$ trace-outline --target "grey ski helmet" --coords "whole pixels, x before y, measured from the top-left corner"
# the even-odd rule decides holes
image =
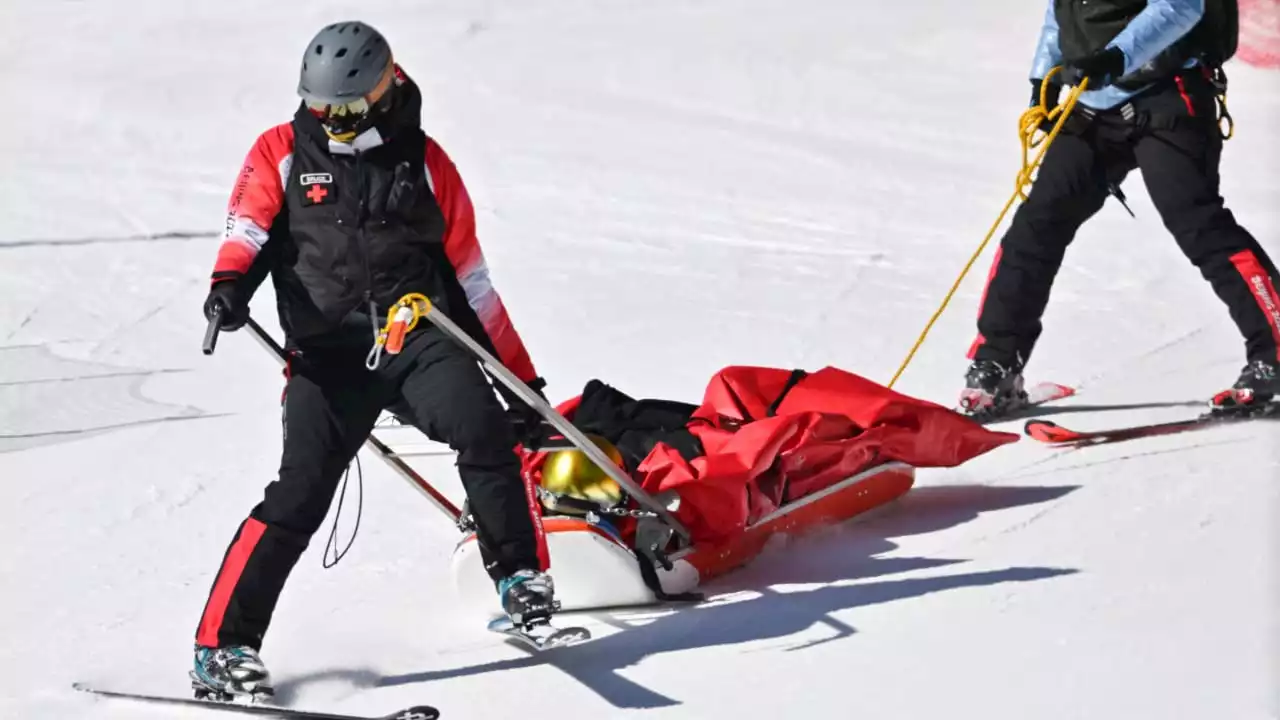
[[[392,56],[390,46],[382,34],[365,22],[352,21],[331,24],[320,30],[308,44],[302,60],[297,92],[331,133],[350,133],[359,125],[366,124],[371,109],[370,104],[381,97],[373,97],[380,89],[384,95],[391,78]]]

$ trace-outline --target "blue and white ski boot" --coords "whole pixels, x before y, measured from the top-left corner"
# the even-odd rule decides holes
[[[220,648],[213,648],[196,646],[194,658],[194,666],[190,674],[196,699],[230,702],[250,703],[273,699],[274,691],[270,675],[255,649],[247,646],[231,646]]]
[[[548,622],[551,616],[560,606],[554,599],[554,584],[551,576],[541,572],[532,570],[521,570],[501,580],[498,584],[498,592],[502,606],[514,626],[532,626]]]
[[[560,609],[560,603],[554,599],[554,585],[551,577],[544,573],[531,570],[520,570],[498,582],[498,594],[507,617],[495,619],[487,625],[490,631],[501,633],[521,642],[538,651],[580,643],[591,639],[591,633],[584,627],[557,627],[550,622],[551,615]]]

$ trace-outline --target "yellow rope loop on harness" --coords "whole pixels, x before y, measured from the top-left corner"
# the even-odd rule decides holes
[[[892,388],[910,363],[974,264],[981,255],[1009,211],[1019,199],[1026,200],[1026,190],[1033,182],[1032,176],[1043,160],[1052,142],[1056,139],[1082,93],[1087,89],[1088,81],[1083,81],[1069,93],[1065,101],[1050,112],[1048,108],[1048,92],[1052,76],[1062,70],[1056,66],[1045,76],[1041,89],[1040,103],[1024,112],[1019,119],[1019,137],[1022,153],[1022,165],[1017,175],[1015,190],[975,252],[971,256],[889,383],[887,387]],[[1047,134],[1039,130],[1044,119],[1054,120],[1055,124]],[[1032,148],[1041,147],[1034,160],[1029,160]]]
[[[1050,145],[1057,136],[1075,105],[1080,95],[1087,87],[1088,81],[1084,80],[1068,94],[1067,100],[1052,110],[1048,109],[1048,93],[1051,86],[1050,78],[1061,71],[1061,67],[1054,67],[1046,76],[1041,86],[1039,105],[1028,108],[1021,116],[1019,122],[1019,134],[1022,151],[1022,164],[1016,179],[1017,197],[1023,201],[1027,199],[1026,191],[1033,182],[1032,175],[1041,163]],[[1054,125],[1050,131],[1046,133],[1040,130],[1044,120],[1052,121]],[[1029,161],[1030,150],[1043,146],[1034,161]]]
[[[387,320],[377,337],[367,359],[367,367],[371,370],[376,368],[379,363],[383,349],[389,354],[398,354],[403,348],[404,339],[431,310],[432,306],[431,299],[420,293],[410,293],[401,297],[389,310]]]

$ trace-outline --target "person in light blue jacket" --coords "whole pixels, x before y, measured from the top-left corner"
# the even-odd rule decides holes
[[[1280,282],[1275,264],[1254,237],[1238,224],[1219,193],[1219,164],[1223,141],[1217,109],[1226,81],[1220,65],[1235,51],[1236,31],[1228,0],[1050,0],[1031,67],[1032,104],[1038,106],[1043,88],[1053,108],[1064,86],[1088,85],[1047,154],[1026,202],[1018,208],[998,250],[982,302],[960,406],[973,415],[989,417],[1005,413],[1026,402],[1022,372],[1042,331],[1041,319],[1067,248],[1082,225],[1101,209],[1110,195],[1124,202],[1121,185],[1131,171],[1138,169],[1166,228],[1223,302],[1244,339],[1246,365],[1231,388],[1215,395],[1211,402],[1216,409],[1254,409],[1271,402],[1280,391]]]
[[[1032,104],[1039,104],[1039,86],[1052,68],[1063,64],[1065,56],[1071,59],[1064,71],[1064,84],[1076,85],[1087,76],[1092,88],[1081,95],[1080,103],[1095,110],[1110,110],[1146,90],[1177,67],[1192,68],[1200,64],[1198,54],[1186,50],[1190,35],[1204,17],[1205,0],[1164,0],[1153,2],[1110,3],[1089,0],[1082,2],[1049,2],[1030,74],[1036,93]],[[1113,6],[1128,5],[1139,11],[1128,21],[1123,13],[1110,21],[1092,19],[1109,11]],[[1057,8],[1066,8],[1068,25],[1064,30],[1057,18]]]

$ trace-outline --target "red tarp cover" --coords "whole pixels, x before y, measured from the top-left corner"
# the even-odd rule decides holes
[[[712,379],[688,427],[702,442],[706,454],[689,462],[669,446],[659,443],[631,474],[648,493],[676,489],[682,501],[676,516],[687,525],[696,543],[713,542],[731,535],[785,503],[807,496],[866,469],[895,460],[917,467],[953,467],[1020,437],[1016,434],[990,431],[970,419],[941,406],[900,394],[852,373],[829,367],[803,377],[789,390],[771,418],[767,410],[783,392],[793,372],[782,369],[736,366],[719,371]],[[560,409],[571,419],[578,398],[565,402]]]

